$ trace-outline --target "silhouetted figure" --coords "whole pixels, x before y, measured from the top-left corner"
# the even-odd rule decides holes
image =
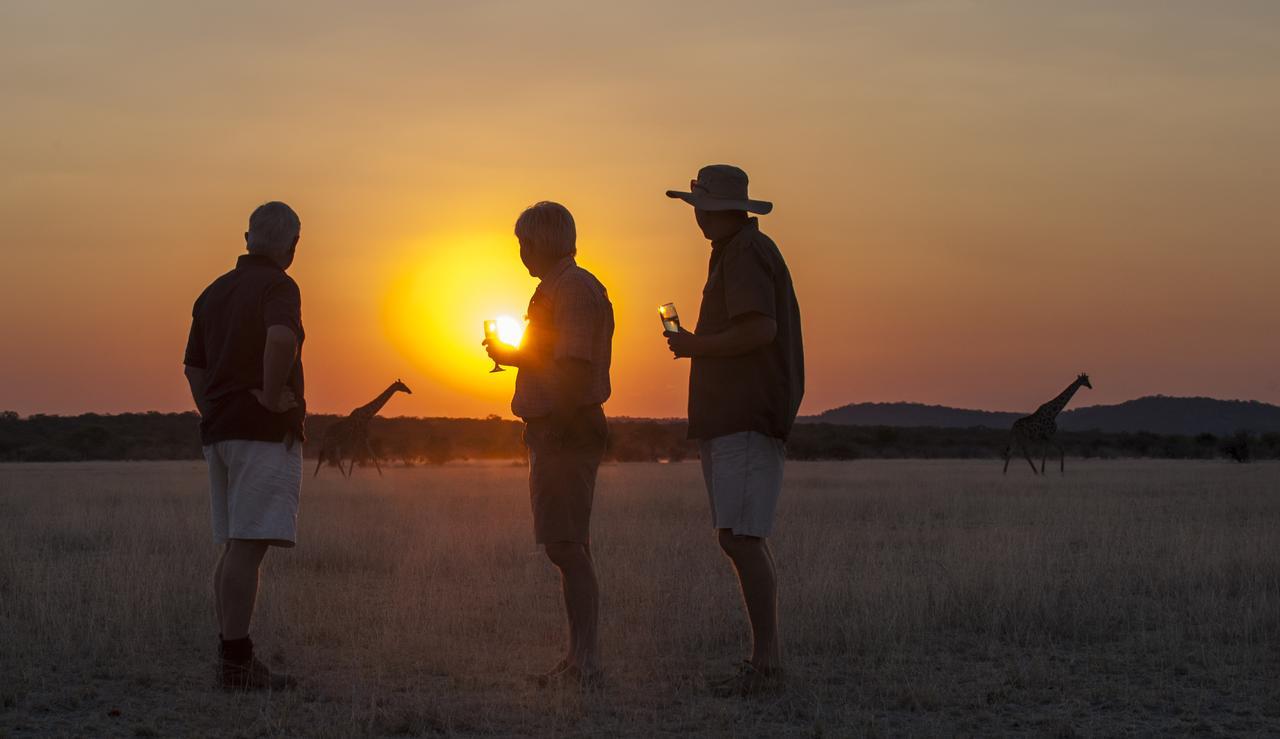
[[[777,573],[768,541],[781,491],[786,442],[804,393],[803,349],[799,308],[789,271],[780,250],[747,213],[768,214],[772,204],[749,199],[747,173],[728,164],[702,167],[689,192],[667,191],[667,195],[693,205],[696,222],[711,245],[709,270],[695,331],[664,332],[674,356],[691,358],[689,401],[689,437],[700,441],[702,465],[719,544],[735,566],[752,629],[752,654],[732,676],[714,685],[719,693],[748,695],[780,687],[783,678],[777,610]]]
[[[375,399],[351,412],[347,417],[330,425],[324,432],[313,477],[317,475],[323,463],[327,461],[336,464],[345,477],[349,477],[354,468],[356,457],[362,455],[364,459],[372,461],[381,477],[381,469],[368,437],[368,427],[371,420],[396,392],[413,393],[401,380],[397,379]],[[350,458],[349,468],[344,470],[342,464],[343,458]]]
[[[600,675],[598,636],[599,594],[592,556],[589,527],[597,470],[606,449],[608,430],[602,405],[610,396],[611,341],[614,329],[613,311],[606,289],[591,273],[576,264],[576,227],[572,216],[563,205],[542,201],[522,212],[515,225],[521,258],[529,273],[540,280],[527,309],[528,326],[518,348],[485,340],[489,356],[498,364],[518,367],[511,411],[526,422],[524,439],[529,453],[531,502],[536,539],[561,574],[569,634],[567,654],[555,667],[533,677],[543,686],[553,683],[587,687],[597,682]]]
[[[301,480],[305,406],[301,346],[304,338],[298,285],[284,272],[293,262],[300,233],[299,217],[283,202],[268,202],[253,211],[245,237],[248,254],[241,256],[234,269],[215,280],[196,300],[184,362],[192,395],[201,416],[200,433],[210,475],[213,540],[224,547],[214,573],[215,608],[220,631],[220,685],[227,690],[291,689],[293,677],[272,672],[255,658],[249,632],[258,589],[260,566],[269,546],[294,547]]]
[[[1056,418],[1081,386],[1093,389],[1088,376],[1082,372],[1075,381],[1056,397],[1042,405],[1031,415],[1016,420],[1012,427],[1010,441],[1004,453],[1004,473],[1007,474],[1009,463],[1016,448],[1020,450],[1030,465],[1034,474],[1044,474],[1049,447],[1055,448],[1060,454],[1061,473],[1065,475],[1065,449],[1053,439],[1057,431]],[[1042,464],[1038,473],[1031,456],[1031,444],[1039,444],[1042,452]]]

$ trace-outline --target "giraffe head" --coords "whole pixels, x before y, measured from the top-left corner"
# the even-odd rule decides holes
[[[403,392],[407,394],[412,394],[412,392],[407,385],[404,384],[401,380],[397,378],[397,379],[393,384],[391,388],[393,392],[398,391]]]
[[[1081,373],[1078,378],[1078,381],[1081,385],[1090,389],[1093,389],[1090,379],[1086,373]]]

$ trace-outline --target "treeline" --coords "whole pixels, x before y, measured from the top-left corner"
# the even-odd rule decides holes
[[[26,417],[0,411],[0,461],[175,460],[198,459],[202,457],[196,414],[139,413],[111,415],[52,416],[39,414]],[[896,427],[798,423],[788,446],[789,458],[807,460],[923,458],[999,458],[1008,439],[1008,431],[983,428]],[[380,458],[392,464],[440,464],[454,460],[516,459],[524,457],[521,423],[493,416],[484,419],[412,418],[375,418],[370,425],[371,444]],[[1259,459],[1280,459],[1280,433],[1255,434],[1243,431],[1227,436],[1203,434],[1197,436],[1060,431],[1058,439],[1071,457],[1096,458],[1234,459],[1243,462]],[[618,418],[611,421],[608,458],[617,462],[696,459],[697,445],[685,439],[687,425],[681,421]],[[342,416],[316,415],[308,417],[308,439],[303,453],[314,459],[326,428]]]

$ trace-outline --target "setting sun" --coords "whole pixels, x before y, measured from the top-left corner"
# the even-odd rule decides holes
[[[393,347],[419,370],[430,376],[437,384],[493,404],[510,397],[514,375],[493,377],[482,371],[492,365],[482,346],[485,320],[497,319],[499,340],[518,347],[524,331],[524,323],[517,318],[536,284],[519,261],[514,237],[504,231],[427,234],[397,250],[404,262],[394,270],[400,275],[386,288],[384,308],[384,326]]]
[[[508,315],[501,315],[496,318],[498,339],[504,344],[518,347],[523,337],[525,327],[525,323],[514,318]]]

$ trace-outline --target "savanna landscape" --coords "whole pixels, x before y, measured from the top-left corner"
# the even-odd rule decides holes
[[[484,463],[358,471],[350,481],[323,475],[305,487],[297,549],[269,554],[254,633],[268,661],[302,676],[298,692],[242,695],[217,691],[209,575],[217,552],[209,537],[205,467],[201,462],[7,464],[0,473],[0,736],[723,736],[1274,735],[1280,731],[1280,507],[1273,462],[1069,461],[1067,476],[1000,475],[998,461],[791,462],[775,538],[789,679],[784,693],[747,700],[710,697],[705,681],[729,671],[749,646],[734,579],[713,540],[698,463],[604,465],[592,521],[602,591],[602,636],[607,680],[599,691],[546,693],[523,678],[558,659],[563,629],[555,573],[528,533],[527,469],[518,464]]]
[[[0,12],[0,739],[35,737],[1094,737],[1280,737],[1280,176],[1280,1],[924,0],[415,2],[3,0]]]

